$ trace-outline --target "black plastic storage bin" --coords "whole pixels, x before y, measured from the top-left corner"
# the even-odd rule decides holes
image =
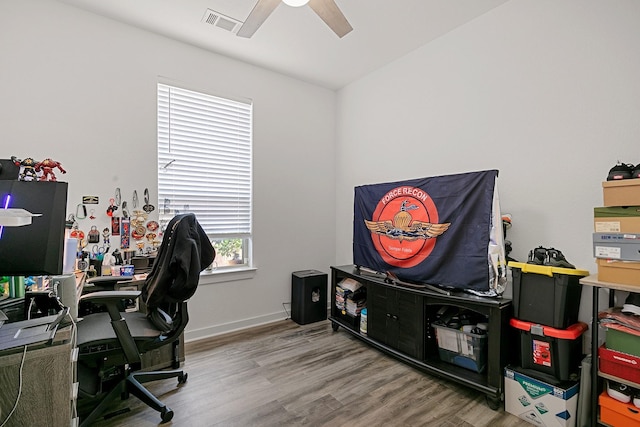
[[[292,304],[291,309],[291,317],[293,321],[301,325],[315,322],[327,319],[327,291],[328,275],[319,271],[313,270],[304,270],[292,272],[291,297]]]
[[[522,368],[533,370],[552,377],[559,381],[565,381],[570,380],[572,374],[578,374],[580,364],[583,358],[582,349],[582,334],[589,328],[585,322],[578,322],[565,329],[557,329],[516,319],[511,319],[510,324],[519,330],[520,338],[520,362]]]
[[[536,323],[559,329],[564,329],[577,322],[582,290],[582,286],[579,282],[580,278],[588,276],[590,272],[582,270],[562,268],[515,262],[508,262],[512,271],[513,285],[513,299],[514,317],[520,320]]]

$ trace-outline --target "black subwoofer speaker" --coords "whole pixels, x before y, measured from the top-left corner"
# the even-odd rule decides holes
[[[291,299],[291,316],[292,320],[301,325],[315,322],[327,319],[327,292],[328,274],[315,270],[304,270],[292,272]]]

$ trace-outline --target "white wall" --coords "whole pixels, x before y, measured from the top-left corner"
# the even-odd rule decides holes
[[[336,219],[337,263],[351,262],[353,187],[358,185],[485,169],[498,169],[502,211],[513,214],[513,226],[507,236],[513,243],[513,257],[525,262],[529,250],[540,245],[559,248],[576,267],[596,273],[592,251],[593,207],[603,205],[601,184],[617,160],[640,164],[638,145],[640,138],[640,25],[640,2],[633,0],[513,0],[342,89],[338,99],[338,150]],[[591,292],[582,298],[581,318],[588,319]]]
[[[69,182],[68,212],[74,212],[83,195],[99,195],[102,201],[96,211],[96,223],[103,227],[107,222],[106,209],[108,200],[119,186],[130,207],[133,190],[142,198],[144,187],[150,189],[153,204],[157,205],[156,142],[156,85],[159,75],[222,96],[249,98],[254,102],[254,260],[257,271],[252,279],[210,284],[204,279],[190,303],[190,321],[187,338],[195,338],[286,317],[282,303],[290,301],[291,272],[310,268],[327,272],[334,258],[335,93],[331,91],[217,55],[78,10],[52,0],[3,0],[0,4],[0,157],[54,157],[69,171],[66,175],[58,174],[59,180]],[[93,223],[87,219],[79,223],[86,233]]]
[[[82,195],[97,194],[106,202],[118,185],[126,198],[135,189],[156,188],[155,146],[156,142],[155,86],[159,75],[219,94],[253,99],[255,108],[254,145],[254,253],[257,272],[253,279],[201,285],[192,301],[188,338],[195,338],[286,317],[281,304],[289,301],[291,271],[310,268],[328,271],[329,264],[351,263],[353,187],[363,184],[492,168],[500,169],[500,189],[503,211],[513,214],[514,225],[508,235],[514,246],[513,256],[524,260],[529,249],[539,245],[559,247],[577,267],[596,272],[591,252],[592,208],[601,204],[601,183],[616,160],[640,163],[636,142],[640,135],[640,59],[636,52],[640,41],[640,3],[635,0],[513,0],[336,93],[77,10],[51,0],[5,0],[0,3],[0,157],[55,157],[70,172],[60,178],[70,183],[69,208],[72,212]]]

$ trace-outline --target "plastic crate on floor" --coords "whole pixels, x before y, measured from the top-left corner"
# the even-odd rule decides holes
[[[580,363],[583,357],[582,350],[582,335],[589,328],[585,322],[578,322],[565,329],[557,329],[516,319],[511,319],[509,324],[519,330],[520,338],[520,360],[522,368],[531,369],[549,375],[560,381],[565,381],[571,379],[571,375],[578,373]]]

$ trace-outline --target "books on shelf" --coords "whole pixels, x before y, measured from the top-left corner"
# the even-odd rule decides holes
[[[343,279],[336,287],[335,304],[337,309],[344,314],[348,314],[352,316],[358,316],[360,312],[366,305],[366,288],[364,287],[358,282],[352,279]]]
[[[339,287],[336,287],[335,305],[338,310],[343,311],[345,310],[345,294],[343,289]]]
[[[354,292],[358,289],[362,287],[362,284],[356,280],[351,278],[344,278],[339,282],[338,287],[339,287],[346,291]]]
[[[355,295],[359,292],[357,292],[350,295],[350,297],[346,299],[345,309],[347,313],[353,316],[359,315],[361,310],[366,306],[366,293],[360,293],[360,295]]]

